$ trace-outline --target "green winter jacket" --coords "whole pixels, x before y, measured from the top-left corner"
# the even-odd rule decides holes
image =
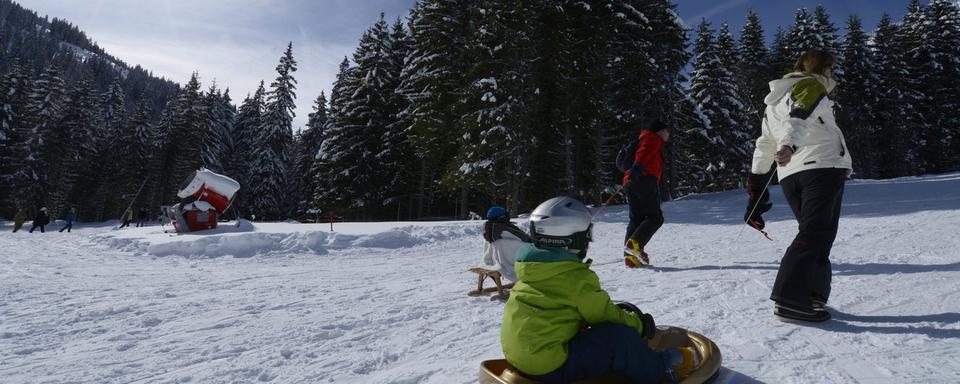
[[[527,245],[518,250],[515,267],[519,281],[512,289],[505,308],[501,336],[501,343],[505,357],[515,367],[526,374],[541,375],[554,371],[566,361],[568,355],[567,346],[570,340],[588,324],[609,323],[624,324],[635,328],[642,334],[642,323],[636,315],[622,310],[613,304],[607,293],[601,287],[597,275],[575,255],[561,249],[543,248]]]

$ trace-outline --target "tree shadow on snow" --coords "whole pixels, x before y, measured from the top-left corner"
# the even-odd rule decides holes
[[[805,325],[829,331],[851,333],[907,334],[919,334],[938,339],[960,339],[960,329],[944,329],[921,325],[920,323],[936,322],[941,323],[953,323],[960,322],[960,313],[948,313],[927,315],[905,316],[863,316],[848,314],[832,309],[833,320],[823,323],[810,323]],[[902,323],[904,326],[896,326],[888,325],[876,326],[853,324],[858,323]]]

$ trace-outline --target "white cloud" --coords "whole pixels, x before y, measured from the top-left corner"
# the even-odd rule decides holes
[[[22,5],[39,13],[65,19],[76,25],[112,55],[131,65],[140,65],[153,73],[182,84],[186,82],[194,71],[198,71],[205,89],[215,80],[219,88],[229,88],[234,102],[239,104],[245,95],[254,91],[262,79],[268,87],[276,75],[275,68],[289,41],[293,42],[294,56],[298,63],[298,70],[294,75],[298,82],[295,130],[303,126],[317,96],[323,89],[328,95],[343,57],[351,55],[363,31],[374,23],[383,9],[388,17],[405,16],[414,0],[389,0],[361,1],[328,0],[322,1],[300,0],[275,1],[265,0],[159,0],[146,2],[117,0],[78,1],[70,0],[25,0]]]

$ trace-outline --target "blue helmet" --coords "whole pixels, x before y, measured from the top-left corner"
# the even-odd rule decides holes
[[[494,206],[489,208],[486,214],[486,219],[489,220],[501,219],[504,220],[509,220],[509,214],[506,208],[499,206]]]

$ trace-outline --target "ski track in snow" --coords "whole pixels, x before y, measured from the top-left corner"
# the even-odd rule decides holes
[[[337,224],[337,234],[324,225],[260,224],[247,227],[223,226],[211,235],[168,236],[157,227],[112,231],[109,225],[78,226],[73,233],[10,233],[10,222],[0,226],[0,380],[9,383],[475,383],[479,362],[501,356],[499,340],[503,303],[464,295],[475,286],[475,276],[466,269],[479,265],[482,246],[479,222]],[[608,207],[599,217],[590,254],[603,285],[615,300],[629,300],[656,317],[657,323],[682,326],[710,337],[722,350],[725,368],[718,383],[960,383],[960,192],[960,174],[848,183],[840,229],[832,254],[834,273],[830,307],[835,319],[822,325],[796,325],[775,320],[768,297],[782,253],[796,232],[796,224],[777,187],[773,187],[774,210],[765,215],[773,242],[738,224],[746,202],[742,191],[692,196],[665,204],[666,223],[647,247],[656,266],[645,270],[625,270],[619,255],[627,214],[623,206]]]

